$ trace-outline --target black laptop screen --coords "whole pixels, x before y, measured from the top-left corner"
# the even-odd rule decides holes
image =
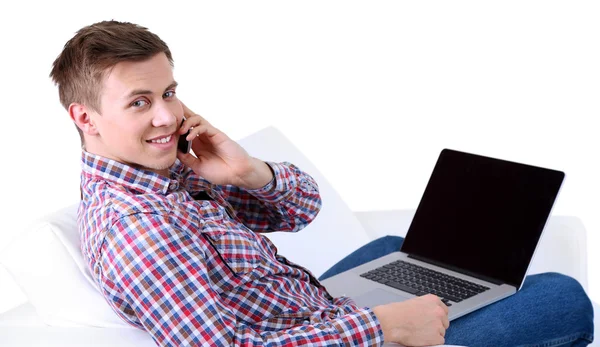
[[[519,288],[524,277],[563,180],[563,172],[506,161],[445,149],[440,155],[400,251],[434,263],[444,264],[454,269],[461,269],[465,272],[496,280]]]

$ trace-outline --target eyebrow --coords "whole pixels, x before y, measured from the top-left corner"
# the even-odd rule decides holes
[[[154,93],[150,90],[142,89],[136,89],[132,91],[126,96],[126,99],[128,99],[134,96],[141,95],[146,95]],[[169,86],[165,88],[165,91],[172,89],[178,86],[178,83],[175,81],[173,81]]]

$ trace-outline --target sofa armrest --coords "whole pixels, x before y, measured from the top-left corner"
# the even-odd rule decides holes
[[[579,218],[571,216],[551,216],[547,224],[532,262],[529,267],[528,274],[534,274],[544,272],[558,272],[572,277],[579,281],[587,292],[588,287],[587,270],[587,258],[586,229]],[[356,211],[355,215],[372,240],[387,235],[405,236],[416,210],[401,210],[361,211]]]

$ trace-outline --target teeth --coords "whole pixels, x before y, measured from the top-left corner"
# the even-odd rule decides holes
[[[165,143],[169,142],[172,136],[173,135],[169,135],[168,137],[156,140],[153,140],[150,142],[155,143]]]

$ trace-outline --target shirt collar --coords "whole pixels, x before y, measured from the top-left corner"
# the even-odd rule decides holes
[[[170,169],[170,173],[171,179],[148,170],[136,168],[129,165],[82,150],[82,170],[90,175],[95,176],[121,184],[132,189],[140,191],[143,193],[158,193],[167,194],[173,179],[178,181],[185,166],[177,158]]]

